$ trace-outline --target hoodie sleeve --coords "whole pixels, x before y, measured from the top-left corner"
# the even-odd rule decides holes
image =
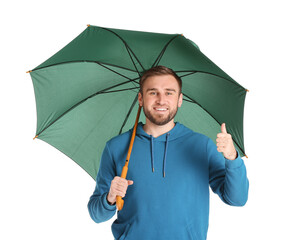
[[[107,195],[112,181],[115,176],[115,165],[113,159],[112,159],[109,151],[108,144],[107,144],[103,152],[101,160],[99,169],[96,180],[96,186],[93,194],[90,198],[88,205],[88,210],[91,217],[96,223],[98,223],[106,221],[113,217],[116,211],[116,205],[110,205],[107,201]]]
[[[211,139],[208,139],[207,146],[207,156],[209,163],[209,183],[211,188],[214,193],[218,194],[222,201],[229,205],[236,206],[242,206],[246,204],[248,198],[248,194],[249,184],[247,177],[246,168],[243,161],[240,156],[238,152],[238,157],[234,160],[229,160],[224,158],[223,154],[217,151],[217,147]]]

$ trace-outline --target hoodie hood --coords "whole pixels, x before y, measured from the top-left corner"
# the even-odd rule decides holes
[[[165,142],[166,140],[166,136],[168,133],[169,137],[169,141],[170,141],[183,137],[188,134],[192,134],[193,132],[193,131],[181,124],[177,122],[176,122],[174,127],[169,131],[168,132],[161,135],[156,138],[153,137],[155,141],[160,141]],[[144,124],[141,122],[139,122],[138,125],[136,135],[141,139],[145,139],[149,142],[150,138],[152,135],[147,134],[143,129]]]
[[[151,157],[151,171],[154,172],[154,146],[155,142],[165,142],[165,147],[163,159],[163,177],[165,177],[165,172],[169,142],[185,136],[194,132],[183,125],[177,122],[176,122],[174,127],[169,131],[157,137],[156,138],[151,135],[148,134],[144,131],[143,126],[144,126],[142,122],[141,121],[138,125],[136,135],[141,139],[145,141],[149,141],[150,143]]]

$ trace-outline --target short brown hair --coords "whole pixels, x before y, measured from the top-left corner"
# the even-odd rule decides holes
[[[139,82],[140,86],[140,93],[143,94],[143,85],[146,79],[153,76],[170,75],[174,76],[174,77],[177,81],[180,88],[180,94],[182,90],[182,81],[180,77],[171,69],[164,66],[159,65],[151,68],[144,72],[144,73],[141,77]]]

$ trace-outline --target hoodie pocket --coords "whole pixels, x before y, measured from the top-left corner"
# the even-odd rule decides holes
[[[123,233],[118,240],[123,240],[127,237],[129,230],[131,226],[131,224],[128,224],[125,229]]]

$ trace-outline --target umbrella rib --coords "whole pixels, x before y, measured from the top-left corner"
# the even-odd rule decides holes
[[[133,60],[133,59],[129,51],[129,49],[128,45],[125,44],[126,49],[133,64],[140,78],[140,75],[135,63]],[[130,50],[131,52],[131,49]]]
[[[189,95],[184,94],[182,95],[186,97],[190,100],[182,99],[185,101],[186,101],[197,104],[198,105],[209,115],[220,125],[221,125],[217,119],[211,114],[202,106],[196,101],[188,96]],[[238,147],[244,155],[246,155],[242,148],[238,145],[236,141],[233,139],[233,140]]]
[[[138,78],[134,78],[134,79],[129,78],[124,75],[113,70],[103,65],[99,62],[96,62],[96,63],[105,68],[123,77],[128,79],[129,81],[130,79],[130,83],[134,84],[134,81],[140,78],[140,76],[138,72],[137,72],[139,76]]]
[[[103,92],[102,92],[99,94],[112,93],[123,91],[127,91],[130,90],[139,89],[139,87],[132,87],[134,88],[129,88],[118,90]]]
[[[121,36],[111,30],[107,28],[101,28],[108,31],[112,33],[118,37],[124,44],[130,56],[129,49],[133,55],[136,59],[138,63],[139,63],[143,70],[145,70],[145,69],[137,57],[127,43]],[[138,71],[134,62],[131,56],[130,57],[139,75],[139,71]]]
[[[118,74],[118,75],[123,77],[129,80],[130,80],[131,83],[134,83],[132,82],[138,78],[135,79],[132,79],[122,74],[120,74],[120,73],[105,66],[102,64],[106,64],[105,63],[101,63],[101,62],[94,61],[94,63],[96,63],[102,67],[103,67],[112,72]],[[106,65],[108,65],[107,63]]]
[[[119,136],[122,132],[123,128],[125,125],[134,107],[137,101],[138,95],[136,95],[132,104],[126,116],[119,132]]]
[[[193,99],[187,95],[183,93],[182,92],[183,96],[184,96],[188,98],[190,100],[182,99],[189,102],[194,103],[198,105],[206,112],[219,124],[220,124],[217,120],[217,119],[212,116],[203,106]]]
[[[112,86],[99,91],[91,95],[77,103],[70,108],[61,115],[51,123],[48,126],[38,133],[35,135],[39,135],[43,132],[58,120],[64,116],[66,114],[85,101],[97,95],[105,93],[109,93],[104,91],[106,91],[113,88],[129,83],[130,83],[130,80],[129,80],[122,83],[117,84]],[[132,82],[136,80],[137,78],[135,79],[133,79]],[[115,91],[113,92],[119,92],[119,90]],[[130,89],[125,89],[128,90],[132,90]]]
[[[160,61],[166,50],[168,46],[176,37],[180,36],[182,35],[177,35],[175,36],[169,40],[163,48],[159,55],[152,66],[153,67],[157,65]]]
[[[42,67],[38,68],[36,68],[30,71],[34,71],[50,67],[63,64],[69,63],[82,62],[99,63],[107,65],[112,66],[123,69],[134,72],[137,72],[132,69],[130,69],[116,65],[102,62],[98,61],[82,60],[78,60],[74,61],[68,61],[57,63]]]
[[[189,102],[192,103],[196,103],[194,101],[187,99],[183,99],[183,101]]]
[[[101,63],[99,62],[94,62],[105,68],[123,77],[127,79],[132,81],[132,79],[127,77],[128,76],[126,76],[115,71],[105,66]]]
[[[237,85],[237,86],[243,88],[241,89],[247,90],[239,84],[237,82],[230,79],[225,78],[216,74],[215,74],[208,72],[203,71],[191,70],[192,71],[186,70],[188,71],[175,71],[176,73],[183,72],[190,72],[187,74],[182,76],[178,76],[182,78],[183,77],[184,77],[197,73],[203,73],[215,76],[223,79],[230,82],[231,83]]]
[[[134,86],[134,80],[139,79],[137,78],[133,79],[133,80],[130,78],[126,77],[126,76],[115,71],[105,66],[98,62],[97,62],[100,66],[104,67],[109,70],[125,78],[130,80],[130,81]],[[137,72],[139,75],[138,71]],[[140,75],[139,76],[140,78]]]

